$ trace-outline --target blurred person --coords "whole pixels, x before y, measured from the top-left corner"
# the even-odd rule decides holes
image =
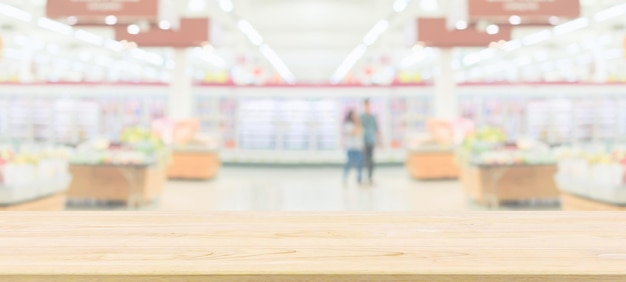
[[[343,182],[345,187],[348,182],[348,177],[351,169],[355,168],[357,172],[357,181],[360,186],[362,183],[363,153],[364,145],[363,130],[359,116],[354,110],[350,110],[346,115],[343,126],[343,135],[344,144],[347,154],[347,161],[344,167],[344,173]]]
[[[381,140],[377,117],[372,114],[370,100],[368,99],[363,100],[364,112],[360,118],[363,130],[363,135],[364,147],[363,151],[364,165],[367,170],[368,182],[369,186],[374,184],[373,177],[375,164],[374,159],[374,153],[375,147],[381,144],[380,140]]]

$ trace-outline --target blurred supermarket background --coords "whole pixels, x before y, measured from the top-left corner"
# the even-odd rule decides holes
[[[626,210],[626,3],[622,0],[500,0],[175,0],[0,0],[0,210],[118,209],[167,210],[352,210],[459,211],[493,209]],[[370,99],[373,116],[377,117],[381,140],[375,150],[374,184],[358,185],[353,175],[344,184],[342,167],[346,160],[344,117],[349,110],[364,111],[363,100]]]

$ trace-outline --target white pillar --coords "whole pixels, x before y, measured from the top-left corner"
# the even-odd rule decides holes
[[[24,51],[24,52],[23,56],[19,62],[19,69],[18,78],[21,83],[28,83],[33,82],[34,78],[33,75],[33,52],[29,50],[28,51]]]
[[[608,78],[607,62],[604,56],[604,52],[605,50],[601,47],[595,47],[593,51],[593,69],[592,78],[593,82],[599,83],[603,83],[607,82]]]
[[[190,66],[187,49],[175,49],[174,54],[174,60],[176,65],[172,73],[172,80],[170,83],[168,109],[168,116],[170,119],[177,120],[188,119],[193,116],[193,110],[192,106],[193,100],[193,95],[192,91],[193,85],[192,75],[189,71]]]
[[[443,48],[439,50],[438,58],[437,71],[434,76],[435,92],[433,103],[433,113],[435,118],[440,119],[454,119],[459,117],[459,106],[457,90],[456,76],[452,66],[453,58],[453,53],[451,48]]]

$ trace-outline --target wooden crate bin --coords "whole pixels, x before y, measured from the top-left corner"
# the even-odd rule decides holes
[[[168,178],[173,179],[196,179],[203,180],[215,178],[220,168],[221,164],[218,154],[215,152],[196,152],[174,151],[171,156],[170,164],[167,171]]]
[[[149,203],[156,199],[162,192],[166,181],[166,172],[164,166],[144,167],[126,167],[87,165],[70,165],[70,171],[73,176],[73,180],[68,191],[68,199],[84,200],[87,199],[91,200],[128,202],[133,201],[140,205]],[[131,179],[134,183],[128,183]]]
[[[452,151],[414,151],[408,153],[406,164],[406,167],[411,177],[421,180],[448,179],[457,179],[459,176],[459,169],[456,163],[454,155]]]
[[[555,165],[518,165],[498,167],[464,166],[461,169],[461,184],[466,194],[475,201],[481,203],[486,203],[495,199],[497,202],[507,202],[548,199],[558,199],[560,195],[559,191],[554,180],[557,169]],[[494,180],[496,188],[494,193]]]

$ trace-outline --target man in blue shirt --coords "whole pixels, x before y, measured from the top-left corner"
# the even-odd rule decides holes
[[[369,183],[371,186],[373,183],[374,161],[374,150],[376,146],[380,144],[380,133],[377,118],[373,115],[371,111],[371,107],[369,99],[365,99],[363,103],[364,103],[364,112],[361,116],[361,121],[363,133],[364,143],[364,147],[363,162],[366,169]]]

